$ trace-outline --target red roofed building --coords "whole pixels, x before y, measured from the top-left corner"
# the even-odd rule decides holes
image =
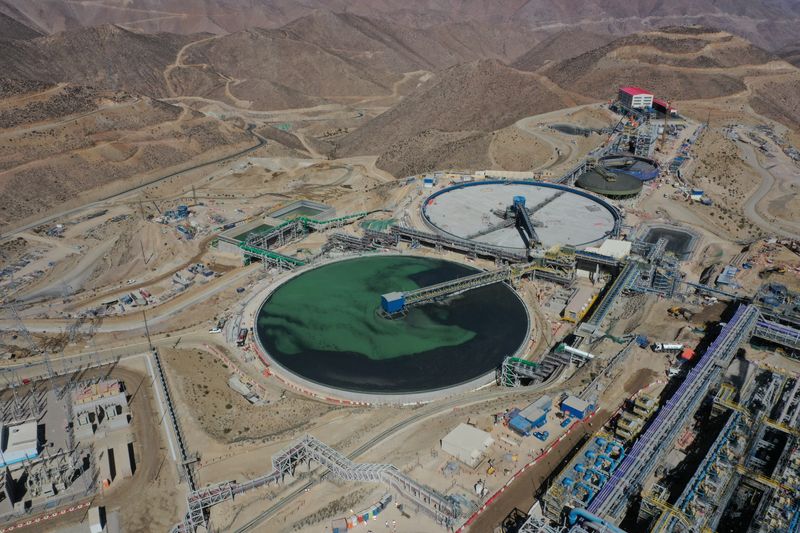
[[[676,115],[677,111],[675,108],[671,107],[669,103],[661,99],[655,98],[654,97],[652,105],[653,109],[660,112],[664,114]]]
[[[651,107],[653,104],[653,94],[649,93],[638,87],[633,86],[619,87],[618,99],[624,106],[630,109],[645,109]]]

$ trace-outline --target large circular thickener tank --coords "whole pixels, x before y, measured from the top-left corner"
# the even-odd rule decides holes
[[[493,180],[457,185],[441,190],[427,198],[422,209],[423,218],[439,233],[476,241],[512,250],[523,250],[525,246],[518,229],[503,213],[513,202],[514,196],[524,196],[526,208],[533,211],[531,217],[537,236],[545,248],[557,245],[588,246],[613,234],[617,227],[619,213],[605,201],[578,189],[545,182]]]
[[[466,292],[442,302],[411,307],[404,318],[389,319],[378,315],[381,295],[393,291],[406,291],[472,274],[477,270],[465,265],[438,259],[412,256],[370,256],[329,263],[293,277],[273,291],[262,305],[256,321],[257,340],[274,363],[302,379],[334,389],[371,394],[419,393],[465,384],[492,373],[506,356],[514,355],[528,340],[529,320],[526,307],[515,292],[503,282]]]
[[[608,172],[602,173],[597,171],[597,169],[591,169],[582,174],[576,181],[577,186],[595,193],[612,198],[622,198],[631,197],[639,194],[642,190],[643,186],[643,182],[628,173],[622,172]]]
[[[599,158],[599,163],[612,172],[623,172],[629,174],[642,181],[648,181],[656,178],[659,174],[658,164],[654,160],[639,156],[624,154],[613,154]]]

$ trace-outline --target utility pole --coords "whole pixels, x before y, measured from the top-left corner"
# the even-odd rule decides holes
[[[145,310],[142,310],[143,319],[145,328],[146,336],[148,341],[149,347],[152,352],[153,348],[153,347],[150,335],[146,317],[146,313]]]
[[[148,260],[145,255],[145,252],[143,247],[143,243],[140,239],[140,247],[144,265],[147,265],[148,261]]]

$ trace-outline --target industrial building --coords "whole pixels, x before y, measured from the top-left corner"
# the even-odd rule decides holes
[[[0,466],[5,467],[17,464],[27,460],[31,460],[37,458],[41,449],[41,444],[38,438],[38,425],[36,421],[32,421],[16,425],[4,425],[2,429],[2,452],[0,452]]]
[[[620,103],[629,109],[647,109],[652,107],[654,95],[636,86],[625,86],[619,88],[618,95],[618,99]]]
[[[597,299],[600,293],[600,287],[594,285],[584,281],[584,284],[579,284],[570,296],[568,301],[562,312],[562,319],[568,322],[576,323],[582,320]]]
[[[574,395],[569,395],[564,399],[563,399],[560,405],[561,410],[568,416],[582,420],[590,413],[593,407],[590,403]]]
[[[677,116],[678,114],[677,110],[670,105],[671,104],[662,99],[657,98],[653,98],[652,105],[653,109],[663,115]]]
[[[486,432],[464,423],[461,423],[442,439],[442,449],[463,463],[473,468],[479,464],[483,458],[485,452],[494,443],[494,439]]]
[[[598,247],[587,247],[585,251],[611,257],[620,260],[627,258],[631,253],[633,243],[630,241],[626,241],[615,239],[607,239]]]

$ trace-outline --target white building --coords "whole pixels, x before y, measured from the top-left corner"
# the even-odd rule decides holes
[[[40,450],[40,446],[38,440],[38,427],[37,422],[33,421],[13,426],[3,426],[2,431],[2,451],[0,451],[0,466],[7,466],[19,463],[25,460],[31,460],[37,458]]]
[[[646,109],[652,107],[654,95],[638,87],[633,86],[619,87],[618,99],[623,105],[630,109]]]
[[[494,439],[486,432],[461,422],[456,428],[446,435],[442,441],[442,449],[460,461],[473,468],[479,464],[486,450],[494,443]]]

